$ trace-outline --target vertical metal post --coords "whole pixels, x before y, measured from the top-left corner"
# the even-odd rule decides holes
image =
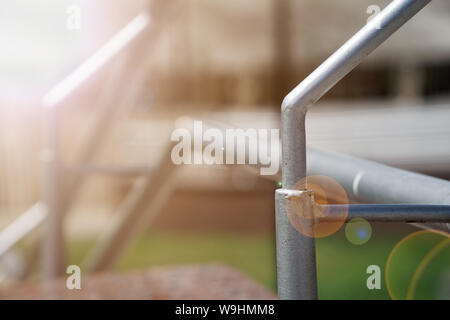
[[[316,274],[315,239],[302,234],[292,227],[287,216],[287,211],[286,194],[282,188],[276,191],[276,237],[277,259],[277,267],[278,299],[302,299],[306,300],[317,299],[317,281]]]
[[[432,0],[394,0],[381,12],[367,24],[310,75],[287,95],[282,104],[282,167],[283,189],[291,189],[298,181],[306,176],[306,144],[305,123],[306,113],[308,109],[339,81],[353,69],[366,57],[420,10]],[[314,239],[301,235],[290,225],[287,215],[283,194],[286,190],[281,189],[276,192],[277,271],[278,281],[278,294],[280,299],[317,299],[316,269],[315,258],[315,244]]]
[[[45,138],[45,142],[44,151],[42,156],[43,165],[42,180],[43,184],[44,200],[47,212],[47,218],[45,223],[43,247],[43,267],[44,279],[51,279],[59,276],[63,273],[64,257],[63,217],[61,210],[61,203],[63,188],[61,176],[62,170],[61,171],[60,158],[58,144],[58,109],[54,108],[45,108],[44,112]]]

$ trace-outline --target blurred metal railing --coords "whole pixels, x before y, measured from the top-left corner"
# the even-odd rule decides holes
[[[125,48],[140,35],[148,26],[150,17],[146,11],[138,15],[123,28],[101,48],[62,81],[46,94],[44,98],[45,116],[45,143],[43,155],[43,181],[44,195],[47,212],[46,229],[44,238],[43,265],[44,276],[49,279],[61,275],[64,269],[64,253],[65,239],[63,233],[63,227],[64,215],[76,191],[80,178],[70,180],[71,184],[64,183],[67,177],[67,171],[60,152],[59,138],[60,106],[75,90]],[[89,160],[96,151],[103,135],[110,121],[107,115],[113,114],[113,110],[108,110],[102,118],[97,128],[91,132],[91,138],[81,158],[83,162]]]
[[[137,171],[149,173],[152,168],[139,168],[100,166],[85,164],[90,161],[97,148],[111,120],[111,116],[120,105],[116,100],[114,104],[114,111],[109,104],[100,113],[99,120],[90,133],[87,145],[81,156],[82,165],[68,166],[62,161],[59,143],[59,129],[60,105],[92,76],[119,55],[124,49],[150,29],[156,28],[148,28],[150,21],[150,14],[156,7],[152,2],[149,8],[135,17],[100,49],[75,70],[48,92],[44,98],[45,116],[45,144],[42,156],[43,169],[42,180],[44,192],[44,199],[31,207],[6,228],[0,232],[0,258],[32,231],[44,223],[46,228],[43,241],[43,272],[45,278],[52,278],[60,276],[64,271],[65,242],[63,232],[63,223],[65,214],[81,181],[81,174],[94,173],[128,175],[134,175]],[[146,70],[141,64],[136,70],[133,79],[137,84],[141,83]],[[137,90],[128,90],[132,93],[121,94],[120,101],[124,104],[136,96]],[[146,61],[147,52],[143,52],[144,56],[139,60]],[[40,250],[39,246],[34,246],[34,250]]]
[[[317,288],[315,242],[314,238],[301,234],[291,224],[288,218],[288,200],[293,197],[302,203],[302,211],[314,205],[313,197],[304,197],[305,192],[312,193],[302,185],[300,190],[292,190],[307,175],[306,158],[306,143],[305,120],[308,109],[339,81],[361,62],[369,54],[387,39],[405,23],[427,5],[432,0],[394,0],[387,7],[368,23],[310,75],[287,95],[282,104],[282,172],[283,188],[276,191],[277,274],[278,278],[278,296],[282,299],[317,299]],[[393,199],[400,194],[408,194],[405,198],[413,198],[419,192],[408,192],[411,188],[420,190],[421,179],[417,177],[408,180],[411,176],[396,171],[397,175],[392,176],[392,172],[382,167],[372,166],[368,172],[377,175],[375,179],[367,180],[364,176],[352,179],[352,187],[356,188],[356,194],[364,187],[372,192],[377,200]],[[355,211],[369,219],[384,220],[393,219],[397,221],[410,221],[413,211],[422,222],[429,216],[429,220],[433,220],[431,216],[440,212],[438,221],[450,220],[449,207],[421,207],[412,205],[406,207],[388,206],[378,207],[374,205],[354,207],[350,206],[349,212]],[[443,201],[448,201],[449,183],[436,181],[431,187],[437,187],[429,192],[443,191]],[[386,174],[389,183],[377,183],[377,179],[383,180]],[[420,215],[416,212],[421,210],[425,210]],[[348,180],[349,176],[345,175],[343,180]],[[345,165],[355,166],[351,162]],[[431,196],[428,200],[435,199]]]
[[[425,226],[449,232],[449,224],[441,223],[450,221],[450,182],[385,166],[368,161],[312,149],[306,151],[305,120],[307,109],[365,58],[371,52],[432,0],[395,0],[290,93],[282,103],[282,170],[283,188],[276,191],[277,272],[278,276],[278,296],[283,299],[317,299],[317,288],[314,238],[303,235],[293,228],[287,217],[287,196],[302,199],[302,193],[311,190],[292,190],[296,183],[308,174],[323,174],[336,179],[344,188],[349,196],[368,202],[391,203],[380,205],[350,205],[347,220],[357,216],[372,221],[399,221],[419,223],[430,222]],[[143,167],[102,167],[86,164],[78,166],[65,167],[58,155],[56,108],[49,107],[47,127],[47,151],[44,158],[46,164],[44,175],[46,189],[45,208],[39,203],[28,211],[0,234],[0,256],[12,247],[29,232],[47,219],[47,229],[44,250],[44,273],[49,279],[62,273],[64,249],[62,226],[64,208],[61,179],[62,172],[81,174],[94,173],[128,175],[141,175],[145,177],[137,182],[121,206],[113,222],[103,235],[87,261],[88,270],[96,271],[110,267],[133,235],[133,230],[142,224],[143,216],[153,217],[170,194],[171,186],[152,185],[148,177],[155,171],[157,180],[166,180],[174,172],[174,165],[163,158],[155,168]],[[54,107],[91,72],[97,69],[91,62],[89,71],[75,72],[75,76],[47,97],[47,103]],[[118,52],[122,46],[139,34],[147,26],[146,16],[138,16],[132,23],[135,32],[121,32],[120,41],[113,41],[112,51]],[[99,66],[115,54],[107,54],[95,59]],[[338,206],[329,206],[330,211],[339,210]],[[96,148],[94,142],[88,151]],[[316,203],[304,203],[313,207]],[[308,171],[305,163],[308,157]]]
[[[38,202],[26,211],[6,227],[0,234],[0,258],[18,243],[22,239],[28,234],[40,225],[45,219],[47,215],[45,208],[41,202]]]

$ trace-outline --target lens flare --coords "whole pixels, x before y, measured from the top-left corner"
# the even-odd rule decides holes
[[[371,226],[369,222],[362,218],[355,218],[348,222],[345,228],[345,236],[349,242],[356,245],[360,245],[364,244],[370,240],[372,234],[372,230]]]
[[[294,185],[293,190],[304,191],[308,190],[313,191],[304,197],[313,197],[314,202],[307,199],[306,203],[303,198],[296,198],[288,199],[286,207],[289,220],[294,228],[301,233],[307,236],[317,238],[321,238],[329,236],[338,231],[346,221],[348,213],[348,198],[346,193],[342,186],[335,180],[329,177],[320,175],[312,175],[300,180]],[[327,209],[326,205],[341,205],[338,209],[334,209],[332,213]],[[327,220],[330,215],[334,216],[332,220]]]
[[[407,299],[411,300],[419,296],[422,300],[424,293],[420,289],[420,284],[430,283],[430,276],[437,273],[437,265],[432,266],[433,272],[426,275],[426,270],[431,264],[433,260],[448,257],[450,246],[450,238],[448,234],[436,232],[432,232],[427,230],[423,230],[408,235],[398,242],[391,252],[386,263],[385,275],[386,287],[391,299]],[[440,264],[439,268],[449,271],[449,266],[446,262],[445,265]],[[424,278],[428,281],[419,281]]]

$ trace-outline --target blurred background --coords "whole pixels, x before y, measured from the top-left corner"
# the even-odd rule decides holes
[[[166,151],[170,146],[170,135],[177,122],[187,117],[212,119],[228,125],[246,128],[279,128],[280,105],[284,96],[361,27],[374,12],[367,9],[371,6],[385,7],[390,1],[368,0],[227,0],[131,0],[127,1],[111,0],[3,0],[0,12],[0,38],[3,44],[0,55],[0,233],[45,196],[45,120],[47,111],[42,100],[48,92],[100,50],[137,16],[145,12],[148,21],[144,28],[74,87],[53,107],[58,123],[59,156],[68,169],[61,173],[59,208],[63,213],[65,264],[78,264],[84,270],[125,272],[159,266],[217,263],[233,266],[272,292],[276,290],[274,215],[274,194],[279,177],[266,179],[240,166],[171,166]],[[447,179],[450,173],[450,5],[447,0],[435,0],[327,94],[307,116],[307,144]],[[381,290],[367,290],[366,267],[375,264],[384,267],[391,251],[400,240],[418,229],[402,224],[372,224],[372,239],[360,246],[349,243],[342,230],[330,237],[317,240],[319,298],[358,299],[389,299],[384,281]],[[23,279],[40,280],[42,237],[46,231],[38,224],[0,257],[0,286],[7,286]],[[448,247],[424,274],[417,292],[419,298],[450,298],[450,253]],[[397,268],[400,293],[408,283],[408,267],[419,263],[423,254],[412,246]]]

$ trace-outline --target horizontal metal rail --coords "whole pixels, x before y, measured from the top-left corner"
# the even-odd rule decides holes
[[[327,216],[324,220],[329,221],[333,221],[333,213],[336,212],[339,216],[348,206],[347,222],[355,218],[362,218],[368,221],[375,222],[407,222],[411,223],[424,222],[450,222],[450,205],[432,205],[410,204],[353,204],[349,205],[327,205],[319,206],[327,212]],[[342,218],[338,217],[339,221]]]
[[[335,179],[345,190],[348,196],[361,202],[370,203],[404,203],[427,204],[450,204],[450,181],[445,180],[413,172],[392,167],[375,162],[333,152],[308,147],[307,158],[308,175],[324,175]]]
[[[349,197],[363,203],[417,204],[450,205],[450,181],[445,180],[409,171],[396,168],[374,162],[345,155],[309,147],[307,154],[308,175],[324,175],[335,179],[345,190]],[[450,233],[450,223],[436,223],[432,220],[420,221],[419,226],[433,229]]]

